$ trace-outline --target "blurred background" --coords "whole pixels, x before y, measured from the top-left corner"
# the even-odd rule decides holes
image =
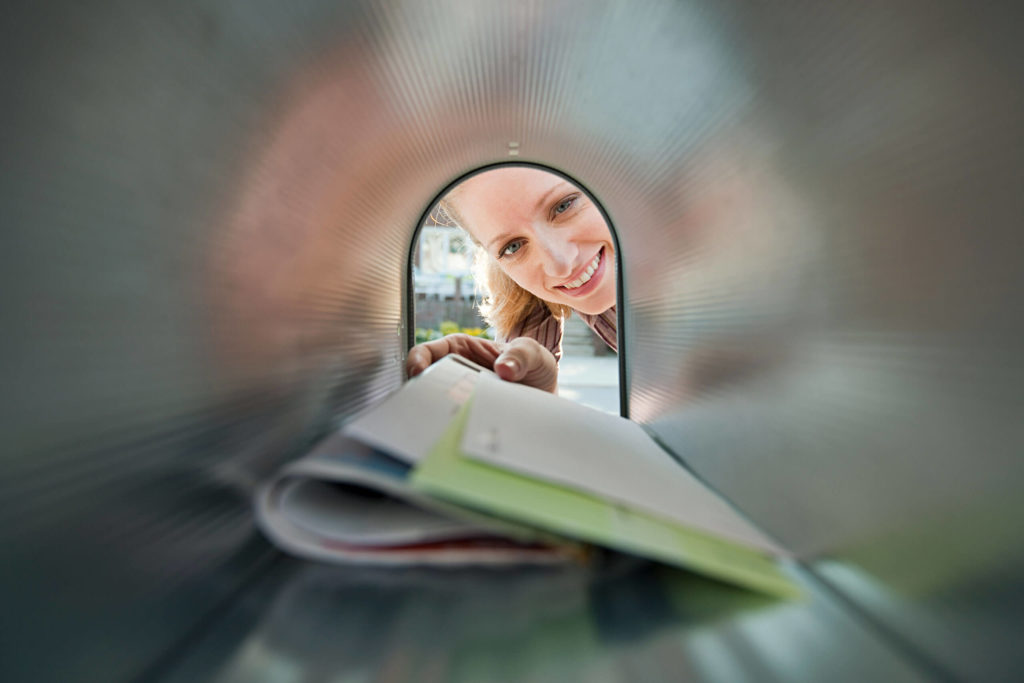
[[[0,678],[11,681],[250,680],[1013,680],[1024,665],[1017,633],[1024,608],[1024,458],[1021,239],[1024,96],[1019,2],[750,3],[698,0],[499,2],[369,0],[288,2],[7,3],[0,25],[0,182],[2,373]],[[791,569],[809,590],[804,604],[754,604],[688,577],[651,577],[652,568],[627,565],[568,575],[429,576],[307,567],[273,551],[254,529],[249,501],[260,480],[401,384],[406,341],[414,332],[407,292],[412,237],[436,194],[467,171],[508,159],[539,163],[577,178],[605,208],[621,243],[624,411],[753,521],[799,555]]]
[[[432,212],[421,227],[412,253],[413,287],[415,299],[415,343],[437,339],[445,335],[459,332],[494,339],[494,332],[479,313],[478,304],[481,296],[473,275],[473,266],[476,250],[468,234],[453,223],[440,223],[435,221],[436,212]]]

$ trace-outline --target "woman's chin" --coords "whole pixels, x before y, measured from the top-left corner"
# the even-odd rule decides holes
[[[613,290],[609,297],[608,293],[595,292],[593,296],[587,297],[577,301],[567,301],[566,303],[575,310],[581,313],[589,315],[596,315],[602,313],[616,304],[616,295]]]

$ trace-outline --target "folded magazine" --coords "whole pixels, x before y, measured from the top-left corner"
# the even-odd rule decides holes
[[[288,552],[318,560],[383,564],[487,565],[586,562],[590,546],[603,547],[675,565],[739,586],[780,597],[795,597],[800,591],[781,566],[789,554],[671,456],[638,423],[586,407],[550,393],[498,379],[494,374],[458,356],[448,356],[355,419],[305,457],[288,466],[260,490],[256,503],[258,522],[273,542]]]

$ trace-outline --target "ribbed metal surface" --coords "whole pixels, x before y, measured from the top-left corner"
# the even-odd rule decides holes
[[[161,683],[273,681],[282,678],[331,681],[359,671],[391,681],[473,683],[492,680],[580,682],[601,681],[706,681],[795,682],[884,680],[899,683],[933,681],[823,596],[812,590],[802,602],[776,601],[710,581],[685,571],[620,557],[606,566],[542,571],[436,572],[408,569],[390,573],[377,570],[280,563],[245,600],[241,600],[172,667]]]
[[[721,125],[661,178],[668,189],[645,199],[660,209],[653,219],[641,219],[646,237],[633,243],[629,230],[638,223],[619,215],[631,308],[631,405],[634,417],[646,422],[703,476],[784,543],[815,557],[819,571],[890,633],[959,678],[1003,678],[1021,663],[1013,623],[1024,600],[1021,483],[1024,479],[1020,344],[1024,328],[1021,305],[1022,132],[1021,60],[1007,30],[1014,18],[995,7],[855,6],[765,9],[731,16],[729,53],[748,95],[712,112]]]
[[[631,410],[703,476],[785,543],[834,558],[818,569],[884,629],[952,675],[999,675],[1018,658],[1007,633],[1021,593],[1020,413],[1022,73],[1017,8],[904,3],[748,5],[714,2],[365,2],[112,4],[9,7],[0,28],[3,266],[3,422],[4,665],[12,680],[129,678],[169,651],[242,583],[264,550],[251,529],[247,499],[254,483],[329,427],[399,384],[405,259],[418,217],[438,191],[468,169],[505,159],[514,141],[521,160],[543,163],[577,177],[603,203],[617,229],[623,258]]]

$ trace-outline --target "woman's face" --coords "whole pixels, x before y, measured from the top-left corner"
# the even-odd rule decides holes
[[[503,271],[521,287],[545,301],[567,305],[583,313],[594,314],[601,313],[616,303],[615,255],[610,232],[600,212],[581,190],[559,176],[536,169],[524,167],[507,167],[481,173],[463,182],[448,197],[463,220],[464,226],[497,262]]]

